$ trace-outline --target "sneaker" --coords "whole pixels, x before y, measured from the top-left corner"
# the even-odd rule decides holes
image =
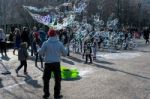
[[[60,96],[54,96],[54,99],[60,99],[64,96],[62,95],[58,95]]]

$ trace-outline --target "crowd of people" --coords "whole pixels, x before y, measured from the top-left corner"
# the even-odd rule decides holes
[[[35,55],[35,66],[37,66],[38,58],[39,57],[41,61],[41,68],[45,67],[44,68],[43,77],[44,88],[43,89],[44,93],[43,98],[46,99],[50,96],[49,87],[49,81],[51,77],[51,73],[53,72],[55,80],[54,94],[54,98],[57,99],[61,98],[63,96],[60,94],[61,86],[61,76],[60,59],[62,53],[64,56],[68,54],[68,51],[66,47],[64,47],[64,44],[66,43],[62,43],[59,39],[57,35],[59,33],[55,31],[57,30],[51,29],[47,32],[49,33],[44,32],[44,31],[41,27],[38,31],[36,27],[35,26],[31,32],[28,31],[28,28],[23,28],[22,34],[21,31],[17,28],[16,28],[13,34],[14,35],[11,34],[12,37],[14,42],[14,47],[13,54],[15,54],[15,50],[19,51],[18,52],[18,60],[20,61],[20,65],[17,67],[15,71],[17,75],[18,76],[21,68],[24,67],[24,74],[27,75],[28,75],[27,68],[28,67],[27,60],[29,56],[29,48],[31,48],[31,56]],[[0,41],[2,57],[3,57],[3,51],[5,52],[5,56],[7,55],[6,50],[6,36],[3,30],[4,29],[0,29],[0,35],[1,41]],[[45,65],[43,67],[43,56],[44,58]]]
[[[62,97],[60,94],[61,87],[61,83],[60,58],[61,54],[70,56],[69,52],[71,51],[74,53],[79,53],[81,54],[83,59],[85,59],[85,64],[89,63],[91,64],[95,59],[96,61],[96,55],[97,51],[105,45],[105,40],[110,42],[111,45],[112,41],[110,41],[116,38],[110,38],[113,37],[117,37],[114,35],[118,35],[119,34],[116,34],[121,32],[123,36],[122,40],[126,42],[129,37],[132,38],[136,35],[135,32],[132,32],[127,29],[123,29],[119,32],[115,32],[111,30],[109,30],[101,29],[99,33],[93,30],[92,32],[88,32],[88,31],[85,33],[83,32],[85,28],[82,27],[80,33],[75,33],[74,30],[76,29],[67,28],[59,30],[55,30],[51,28],[48,32],[45,32],[43,28],[38,28],[34,26],[32,30],[31,31],[26,27],[24,27],[22,31],[18,28],[15,28],[14,32],[9,34],[9,39],[13,41],[14,42],[13,53],[15,55],[17,49],[18,55],[18,60],[20,61],[20,65],[16,68],[16,72],[18,76],[19,71],[23,66],[24,68],[24,74],[26,75],[28,74],[27,69],[27,60],[29,55],[31,56],[35,56],[35,66],[37,66],[38,59],[40,59],[41,64],[41,68],[44,68],[43,79],[44,83],[44,87],[43,89],[44,93],[43,98],[46,98],[50,96],[49,89],[49,81],[51,77],[51,72],[54,72],[55,81],[54,96],[56,98]],[[2,57],[7,55],[6,43],[7,39],[6,34],[5,34],[3,29],[0,29],[0,43],[1,53]],[[146,40],[146,44],[149,43],[149,30],[148,28],[144,28],[143,33],[142,33],[145,40]],[[43,65],[43,62],[45,62],[45,65]],[[104,34],[105,36],[101,35]],[[90,60],[90,62],[87,61]]]
[[[85,63],[88,63],[88,58],[90,59],[90,63],[92,63],[92,60],[95,60],[97,51],[102,48],[106,48],[108,49],[115,48],[116,50],[121,49],[121,46],[124,49],[129,49],[131,44],[133,46],[134,45],[130,42],[133,41],[132,38],[137,37],[139,38],[142,34],[147,44],[148,42],[149,44],[149,30],[147,27],[143,29],[143,32],[141,33],[136,32],[135,30],[133,31],[130,29],[123,29],[118,31],[114,31],[110,29],[101,29],[97,31],[98,30],[93,30],[89,32],[85,27],[80,27],[79,31],[78,29],[77,31],[75,26],[75,28],[67,28],[59,30],[56,30],[56,32],[60,41],[65,45],[66,45],[69,51],[68,54],[68,56],[70,51],[72,51],[74,53],[80,53],[82,56],[82,58],[85,58]],[[37,66],[38,57],[40,59],[41,63],[41,67],[43,67],[43,60],[42,56],[39,55],[37,51],[37,45],[39,45],[41,47],[43,43],[44,42],[48,39],[48,35],[46,30],[45,32],[43,28],[38,28],[34,26],[32,30],[28,31],[30,30],[26,27],[25,26],[22,30],[16,27],[12,34],[11,32],[9,35],[9,38],[6,38],[6,34],[4,33],[3,29],[0,29],[0,33],[1,40],[0,38],[1,48],[1,52],[2,56],[7,55],[6,46],[6,41],[9,40],[13,42],[14,42],[13,52],[14,56],[17,49],[18,50],[20,47],[21,42],[26,42],[28,50],[30,50],[31,53],[30,54],[31,56],[35,56],[35,66]]]

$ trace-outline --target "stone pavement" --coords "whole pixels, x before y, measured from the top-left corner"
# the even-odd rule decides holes
[[[118,51],[115,53],[98,52],[98,59],[92,64],[84,64],[84,59],[81,59],[81,55],[71,53],[70,57],[62,57],[62,65],[67,66],[71,68],[77,68],[80,73],[80,78],[75,80],[62,80],[62,89],[63,99],[150,99],[150,44],[146,45],[143,40],[138,40],[138,47],[133,50],[125,51]],[[20,76],[18,77],[16,76],[15,69],[19,65],[19,61],[17,59],[17,55],[12,55],[12,50],[8,50],[8,57],[3,57],[0,63],[0,73],[3,73],[10,70],[11,74],[6,75],[0,74],[0,95],[0,99],[42,99],[43,92],[42,89],[43,88],[42,77],[43,69],[40,68],[40,62],[38,68],[34,66],[34,57],[30,57],[28,60],[28,69],[29,75],[24,75],[22,70],[19,71]],[[51,95],[50,99],[53,99],[53,93],[54,79],[51,79],[50,84],[50,89]]]

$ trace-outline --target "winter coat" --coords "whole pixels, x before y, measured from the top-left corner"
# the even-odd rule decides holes
[[[43,44],[40,50],[39,49],[39,54],[42,55],[46,56],[45,57],[45,62],[48,63],[60,62],[61,58],[60,60],[61,54],[62,54],[66,56],[68,53],[68,51],[67,50],[59,40],[57,37],[49,37],[49,39],[43,43]]]
[[[18,51],[18,60],[22,61],[27,60],[28,55],[27,48],[23,46],[22,45]]]

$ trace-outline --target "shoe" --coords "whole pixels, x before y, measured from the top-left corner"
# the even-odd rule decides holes
[[[62,95],[58,95],[60,96],[54,96],[54,99],[60,99],[64,96]]]
[[[25,75],[29,74],[27,73],[29,72],[24,72]]]
[[[48,99],[50,95],[43,95],[43,99]]]

